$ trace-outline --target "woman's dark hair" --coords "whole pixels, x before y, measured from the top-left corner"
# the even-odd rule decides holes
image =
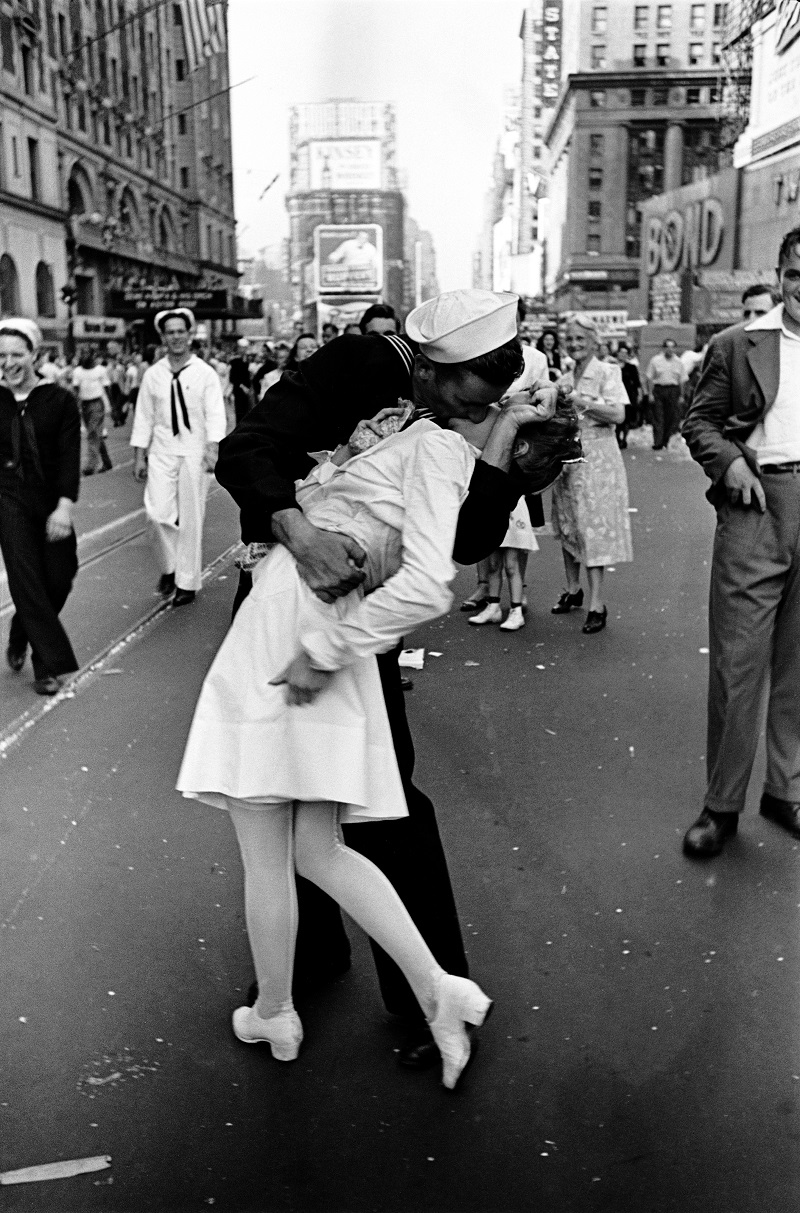
[[[316,335],[312,332],[302,332],[297,337],[291,349],[284,369],[290,371],[297,370],[300,365],[297,360],[297,351],[300,341],[306,339],[310,339],[316,342]]]
[[[362,334],[367,333],[367,326],[370,321],[376,319],[392,319],[397,325],[397,318],[395,310],[391,305],[383,303],[377,303],[370,306],[360,318],[359,325]]]
[[[515,482],[523,486],[525,495],[537,495],[552,485],[561,473],[565,464],[582,461],[583,456],[577,415],[571,403],[560,400],[555,415],[545,422],[530,423],[519,427],[510,472]]]
[[[542,333],[536,344],[536,348],[541,352],[547,353],[545,348],[544,339],[548,335],[552,337],[554,342],[552,352],[554,353],[559,351],[559,342],[557,330],[550,328],[546,328]]]
[[[491,385],[506,388],[521,375],[524,369],[524,363],[521,344],[516,336],[512,340],[494,350],[466,362],[453,364],[433,363],[438,373],[456,373],[465,371],[470,372]]]
[[[9,327],[3,327],[0,331],[0,337],[4,336],[15,337],[23,341],[30,352],[34,352],[34,345],[28,336],[20,330]]]

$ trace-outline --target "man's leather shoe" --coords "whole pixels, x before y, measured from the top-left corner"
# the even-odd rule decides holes
[[[192,590],[188,590],[177,588],[172,601],[172,607],[180,607],[194,602],[196,596],[196,592]]]
[[[704,808],[698,819],[687,832],[683,841],[683,850],[686,855],[693,857],[712,857],[721,853],[727,839],[735,835],[738,827],[738,813],[718,814]]]
[[[55,676],[48,676],[35,679],[34,684],[34,689],[37,694],[48,696],[56,695],[61,688],[61,680]]]
[[[18,673],[24,665],[26,658],[26,649],[18,650],[9,645],[6,652],[6,657],[7,663],[11,670]]]
[[[427,1025],[422,1024],[417,1028],[412,1030],[399,1049],[397,1057],[398,1063],[405,1068],[419,1070],[431,1068],[441,1062],[441,1056],[439,1050]]]
[[[175,577],[174,573],[164,573],[160,578],[158,585],[158,593],[164,596],[170,596],[175,590]]]
[[[800,838],[800,802],[793,802],[781,800],[764,792],[761,799],[760,814],[779,825],[794,836]]]

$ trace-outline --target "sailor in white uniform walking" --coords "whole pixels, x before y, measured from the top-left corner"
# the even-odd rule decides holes
[[[210,476],[215,467],[219,443],[226,433],[226,415],[220,379],[215,370],[191,352],[190,343],[196,320],[189,309],[179,308],[158,313],[154,323],[167,349],[167,355],[145,371],[139,390],[131,441],[135,451],[133,477],[146,483],[143,503],[152,528],[158,561],[162,571],[158,591],[168,597],[174,592],[173,606],[190,604],[201,585],[203,521]]]

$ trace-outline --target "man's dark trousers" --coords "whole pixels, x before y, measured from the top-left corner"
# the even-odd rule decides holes
[[[681,389],[676,385],[654,385],[652,403],[653,427],[653,449],[659,449],[665,447],[672,435],[678,432],[680,419],[680,411]]]
[[[398,821],[366,823],[343,826],[347,845],[375,863],[392,883],[439,964],[449,973],[467,977],[468,967],[447,865],[431,801],[412,782],[415,754],[408,725],[398,663],[399,648],[376,657],[397,760],[410,816]],[[297,875],[299,922],[295,962],[295,986],[313,985],[321,974],[347,966],[351,950],[338,905],[314,885]],[[388,1011],[409,1019],[423,1017],[419,1004],[399,968],[380,947],[370,940],[384,1002]],[[234,605],[234,613],[252,585],[251,575],[242,573]]]
[[[68,597],[78,567],[75,532],[61,541],[48,542],[45,531],[45,514],[38,516],[13,496],[0,495],[0,547],[7,572],[9,592],[16,610],[10,626],[9,645],[21,653],[30,643],[35,678],[72,673],[78,666],[72,647],[58,616]]]

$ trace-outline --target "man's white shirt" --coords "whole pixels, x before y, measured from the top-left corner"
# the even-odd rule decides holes
[[[756,451],[759,465],[800,461],[800,338],[788,330],[783,321],[783,303],[747,325],[744,331],[778,330],[780,334],[779,361],[779,386],[775,401],[747,440],[747,445]]]
[[[140,385],[131,440],[133,446],[180,456],[202,455],[206,443],[221,441],[226,432],[226,414],[220,378],[215,370],[201,359],[193,355],[180,373],[179,381],[191,429],[186,428],[180,403],[175,402],[179,433],[173,434],[171,398],[173,375],[168,358],[164,357],[146,370]]]

